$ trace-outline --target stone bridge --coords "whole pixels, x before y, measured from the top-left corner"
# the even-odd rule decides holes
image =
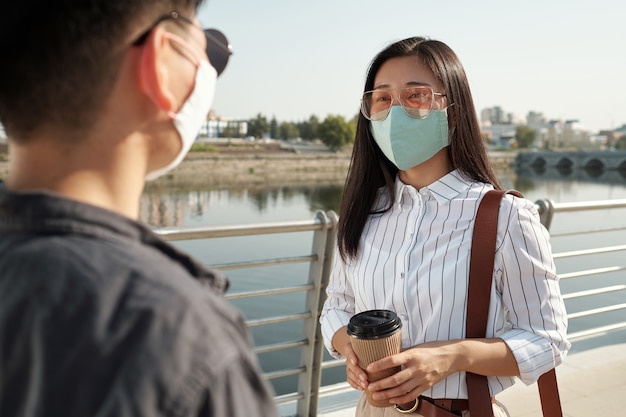
[[[580,151],[576,152],[544,151],[535,151],[519,153],[515,161],[515,165],[523,167],[528,166],[543,168],[575,169],[580,168],[591,170],[611,170],[626,171],[626,151]]]

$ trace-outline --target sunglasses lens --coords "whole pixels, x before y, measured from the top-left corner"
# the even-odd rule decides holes
[[[227,64],[232,53],[231,47],[227,39],[223,33],[215,29],[206,29],[204,30],[207,40],[207,55],[211,64],[217,72],[218,76],[223,72]]]

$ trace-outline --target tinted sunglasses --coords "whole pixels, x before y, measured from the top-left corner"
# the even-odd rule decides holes
[[[181,15],[177,12],[171,12],[158,18],[151,26],[134,41],[132,45],[139,45],[143,44],[152,30],[161,23],[166,20],[173,20],[183,22],[203,31],[206,38],[206,53],[212,66],[214,67],[219,77],[224,70],[232,53],[232,48],[224,34],[216,29],[204,29],[198,26],[191,20]]]

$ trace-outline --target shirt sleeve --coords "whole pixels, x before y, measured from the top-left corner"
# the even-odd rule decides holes
[[[325,346],[329,353],[335,358],[340,358],[341,354],[332,347],[332,339],[336,332],[348,324],[350,319],[354,314],[354,295],[353,290],[347,278],[346,266],[336,248],[334,257],[333,266],[328,285],[326,291],[327,297],[322,310],[320,320],[322,334]]]
[[[193,355],[194,360],[187,376],[183,381],[186,397],[193,398],[193,392],[199,389],[201,401],[196,413],[197,417],[230,417],[235,416],[258,417],[277,417],[277,410],[273,400],[272,389],[264,378],[251,344],[251,339],[242,316],[231,306],[215,298],[209,307],[212,314],[196,318],[200,323],[197,330],[179,336],[183,339],[189,338],[189,334],[198,334],[199,338],[193,344],[195,348]],[[202,328],[207,332],[202,335]],[[185,398],[184,394],[179,398]]]
[[[566,337],[567,327],[567,317],[549,241],[549,233],[540,222],[538,213],[533,203],[526,199],[506,196],[501,206],[499,219],[500,227],[506,222],[505,231],[496,254],[496,276],[501,287],[502,300],[507,316],[507,331],[497,336],[504,340],[516,358],[520,373],[520,379],[527,384],[533,383],[544,373],[560,364],[566,355],[571,345]]]
[[[234,416],[259,417],[278,417],[277,409],[263,379],[259,375],[255,366],[248,361],[245,357],[241,357],[239,361],[225,365],[218,378],[208,391],[197,414],[198,417],[230,417]]]

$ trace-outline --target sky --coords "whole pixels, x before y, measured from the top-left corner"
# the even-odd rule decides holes
[[[219,116],[236,119],[248,119],[260,114],[281,122],[306,120],[313,114],[322,120],[329,115],[341,115],[349,119],[357,114],[367,69],[374,56],[391,42],[412,36],[421,36],[443,41],[455,51],[465,68],[478,113],[485,108],[499,106],[523,120],[529,111],[541,112],[548,119],[577,119],[590,132],[621,127],[626,122],[626,2],[619,0],[529,0],[525,1],[467,0],[317,0],[313,1],[291,0],[205,0],[197,15],[203,26],[216,28],[224,32],[232,46],[234,54],[218,82],[213,108]]]

